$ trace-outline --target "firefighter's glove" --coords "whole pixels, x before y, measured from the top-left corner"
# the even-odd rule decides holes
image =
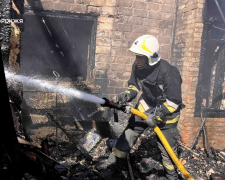
[[[166,116],[169,115],[171,115],[174,111],[175,113],[176,109],[170,106],[165,102],[166,103],[163,103],[160,107],[156,107],[156,110],[155,115],[160,118],[163,122],[164,121],[166,120]]]
[[[144,113],[146,114],[148,118],[145,120],[144,121],[148,126],[152,128],[156,125],[160,123],[157,119],[155,115],[151,113]]]
[[[165,121],[167,113],[166,115],[166,113],[163,108],[159,107],[161,108],[156,108],[155,116],[159,119],[157,120]]]
[[[130,89],[126,90],[126,91],[119,94],[112,99],[114,103],[119,103],[119,102],[123,104],[127,102],[131,102],[137,95],[137,91]]]
[[[131,97],[130,94],[127,93],[127,92],[123,92],[119,94],[116,96],[116,101],[119,102],[123,103],[130,102],[131,101]]]

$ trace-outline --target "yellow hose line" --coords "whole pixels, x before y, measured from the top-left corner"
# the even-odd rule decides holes
[[[184,167],[180,162],[179,160],[173,151],[165,137],[157,125],[153,127],[154,130],[158,136],[166,150],[172,159],[174,163],[175,163],[177,167],[185,177],[189,180],[194,180],[194,179],[190,174]]]
[[[131,108],[130,112],[132,112],[130,113],[138,116],[145,120],[149,117],[148,116],[140,111],[136,109],[132,108]]]
[[[173,151],[165,137],[157,125],[153,127],[153,129],[156,133],[161,141],[164,147],[172,159],[174,163],[175,163],[177,167],[185,177],[189,180],[194,180],[194,179],[190,174],[184,167],[180,162],[179,160]],[[131,113],[140,117],[146,120],[148,117],[143,113],[133,108],[131,108]]]

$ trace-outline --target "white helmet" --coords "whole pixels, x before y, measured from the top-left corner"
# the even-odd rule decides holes
[[[151,66],[152,66],[159,62],[161,58],[159,54],[159,43],[156,37],[151,35],[143,35],[139,37],[134,41],[134,42],[129,50],[135,53],[140,55],[144,55],[148,57],[150,67]]]

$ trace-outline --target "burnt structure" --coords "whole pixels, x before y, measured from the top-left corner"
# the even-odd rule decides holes
[[[219,138],[224,133],[223,88],[224,76],[223,62],[224,56],[222,35],[224,27],[221,16],[215,1],[195,0],[166,0],[140,1],[136,0],[124,1],[87,0],[65,1],[37,0],[33,1],[27,0],[25,4],[25,10],[20,9],[21,0],[13,4],[24,13],[24,24],[20,28],[21,32],[21,54],[14,56],[14,60],[10,59],[11,66],[20,64],[22,73],[30,75],[38,74],[42,78],[53,83],[57,83],[52,71],[56,71],[61,75],[59,83],[71,87],[78,87],[79,81],[82,90],[100,97],[106,96],[110,98],[126,89],[127,83],[134,57],[128,50],[134,39],[143,34],[152,34],[158,37],[161,45],[161,56],[179,68],[183,79],[182,92],[183,100],[186,107],[182,112],[179,126],[183,141],[191,145],[201,123],[200,115],[201,105],[206,98],[208,108],[206,118],[215,117],[206,121],[209,132],[209,140],[212,146],[223,149],[225,142]],[[73,102],[66,98],[51,92],[46,93],[40,90],[24,86],[23,118],[27,119],[28,124],[35,125],[48,123],[49,119],[45,115],[48,109],[58,109],[59,114],[63,112],[66,114],[62,119],[65,124],[72,122],[75,114],[78,120],[89,128],[93,127],[93,120],[99,119],[105,112],[98,107],[83,103],[79,104],[82,108],[77,110],[74,106],[78,101]],[[219,5],[223,11],[223,1],[218,0]],[[21,15],[13,11],[15,17],[19,19]],[[78,65],[81,67],[80,72],[74,68]],[[202,146],[201,138],[197,145]],[[28,42],[31,37],[32,45]],[[106,117],[102,121],[109,121]],[[79,44],[82,40],[82,43],[79,50]]]
[[[196,93],[196,105],[195,116],[200,116],[201,106],[203,99],[206,99],[206,103],[205,105],[207,108],[206,117],[219,118],[225,118],[224,105],[224,76],[225,68],[224,70],[225,56],[225,11],[225,1],[207,1],[205,9],[205,16],[203,32],[202,39],[202,46],[200,60],[198,85]]]
[[[49,1],[31,0],[25,1],[25,12],[22,0],[13,2],[16,10],[12,11],[12,18],[21,18],[23,11],[24,24],[12,26],[11,44],[14,49],[20,49],[20,39],[15,38],[17,33],[23,31],[21,35],[21,53],[16,52],[8,61],[9,50],[10,24],[5,24],[1,29],[1,47],[5,64],[11,67],[15,65],[18,73],[21,66],[21,72],[28,75],[38,75],[53,83],[58,83],[100,96],[112,97],[126,88],[126,82],[130,74],[130,68],[134,60],[133,54],[129,53],[128,49],[133,40],[143,34],[153,34],[159,38],[161,45],[161,56],[180,69],[183,80],[183,98],[187,108],[182,111],[182,116],[179,123],[183,141],[190,145],[200,125],[200,112],[203,99],[206,100],[207,111],[206,118],[215,117],[206,120],[210,145],[223,150],[225,142],[221,138],[224,134],[224,65],[224,24],[215,0],[160,0],[144,1],[132,0],[128,1],[118,0],[107,1],[103,0]],[[99,179],[99,175],[92,168],[97,162],[102,163],[115,143],[115,139],[109,139],[109,134],[115,138],[119,136],[126,124],[127,116],[119,114],[119,123],[113,122],[108,123],[110,112],[93,105],[68,99],[55,93],[47,92],[31,87],[24,86],[23,119],[37,146],[42,139],[42,151],[30,143],[21,145],[22,150],[29,150],[27,155],[32,159],[36,159],[51,171],[57,162],[42,154],[42,152],[57,158],[67,158],[71,156],[73,165],[71,175],[75,178],[89,177]],[[147,131],[139,140],[131,152],[131,157],[135,178],[145,178],[152,179],[163,178],[163,172],[153,131]],[[196,173],[203,178],[215,178],[213,171],[223,177],[225,164],[223,151],[212,148],[213,157],[208,158],[201,148],[195,151],[184,148],[180,156],[188,162],[184,165],[191,173]],[[19,154],[20,150],[13,131],[8,138],[13,138],[16,153],[8,151],[13,154]],[[3,16],[10,18],[10,1],[5,1],[8,6],[4,5]],[[54,79],[53,71],[58,72],[62,77]],[[224,1],[218,0],[219,6],[224,10]],[[85,142],[91,133],[94,141]],[[54,111],[52,117],[46,117],[50,110]],[[9,128],[7,124],[1,127],[13,130],[12,123]],[[198,140],[198,146],[202,146],[202,140]],[[19,163],[15,156],[15,164]],[[6,131],[5,137],[11,131]],[[80,70],[75,69],[79,64]],[[8,148],[13,145],[9,143]],[[129,176],[126,171],[125,176]],[[30,146],[32,150],[30,154]]]
[[[87,77],[87,70],[93,71],[94,66],[96,30],[96,17],[94,16],[75,15],[67,13],[59,12],[34,11],[32,10],[26,9],[24,16],[25,21],[24,25],[25,31],[22,35],[22,44],[21,59],[22,57],[21,67],[22,73],[26,75],[41,75],[49,77],[53,76],[52,72],[57,71],[62,78],[70,78],[76,81],[79,76],[85,81]]]

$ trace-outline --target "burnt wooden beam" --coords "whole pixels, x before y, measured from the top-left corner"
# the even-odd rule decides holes
[[[12,173],[14,174],[15,178],[16,179],[21,180],[22,179],[23,171],[21,164],[21,151],[20,146],[18,142],[14,126],[11,109],[10,108],[8,93],[3,63],[4,64],[8,62],[10,48],[9,45],[10,27],[7,27],[11,25],[2,24],[1,26],[0,24],[0,46],[3,46],[3,48],[0,52],[0,76],[1,88],[1,92],[0,97],[1,95],[0,114],[2,118],[2,119],[0,127],[0,139],[3,146],[8,155],[10,162],[11,160],[12,166]],[[1,15],[5,17],[10,17],[10,3],[12,3],[8,0],[3,0],[1,12]]]

